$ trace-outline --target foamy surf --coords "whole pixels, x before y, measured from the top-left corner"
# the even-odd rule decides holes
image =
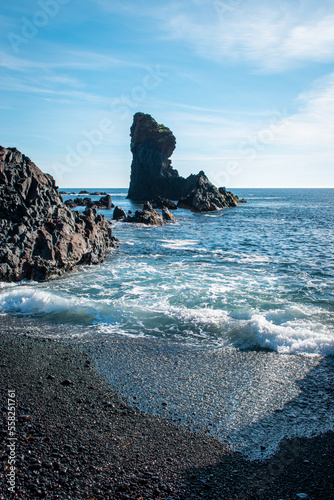
[[[302,191],[252,191],[248,203],[236,210],[225,210],[217,217],[212,214],[195,214],[185,210],[175,211],[179,224],[167,224],[161,228],[138,226],[121,222],[114,224],[114,233],[123,243],[102,265],[83,268],[60,279],[47,283],[0,284],[0,314],[33,316],[52,322],[94,326],[100,331],[125,335],[164,338],[184,344],[206,347],[232,347],[242,349],[265,348],[284,354],[328,355],[334,352],[334,271],[332,259],[334,216],[332,193],[308,191],[305,198]],[[139,209],[123,196],[126,191],[120,190],[111,196],[126,211]],[[249,198],[246,192],[240,192],[241,197]],[[284,224],[276,220],[284,216]]]
[[[73,297],[68,297],[47,291],[25,286],[15,288],[0,295],[0,310],[2,313],[22,315],[37,316],[50,317],[50,319],[56,319],[64,321],[82,321],[85,323],[93,321],[94,322],[100,321],[102,316],[104,316],[109,304],[108,300],[93,301],[89,299]]]
[[[143,286],[135,285],[126,294],[115,299],[110,298],[91,298],[66,295],[30,285],[15,285],[7,288],[0,296],[0,313],[39,316],[53,320],[78,324],[92,324],[99,325],[100,331],[133,336],[161,337],[165,336],[181,343],[222,347],[232,346],[244,349],[260,347],[287,354],[334,355],[334,340],[330,329],[319,322],[313,320],[315,311],[308,309],[292,308],[271,310],[264,314],[256,314],[253,310],[234,312],[206,307],[188,307],[171,305],[167,297],[151,296]],[[103,290],[102,285],[95,285],[97,295]],[[145,271],[151,274],[152,268]]]

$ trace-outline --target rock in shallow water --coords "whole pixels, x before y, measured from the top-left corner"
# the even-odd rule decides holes
[[[45,174],[27,157],[15,148],[4,148],[0,146],[0,281],[19,281],[23,279],[33,279],[39,281],[54,278],[82,263],[97,264],[103,260],[108,249],[115,246],[110,226],[102,215],[97,215],[96,210],[86,209],[84,213],[73,212],[63,203],[52,176]]]
[[[162,217],[164,221],[169,222],[176,222],[176,218],[175,217],[170,211],[168,208],[164,208],[162,211]]]
[[[221,188],[217,189],[208,179],[202,170],[199,174],[188,177],[192,182],[192,187],[188,196],[181,198],[178,203],[178,208],[187,208],[197,212],[206,212],[215,211],[227,207],[238,207],[238,198],[225,190],[225,188]]]
[[[113,212],[113,220],[121,220],[126,218],[126,212],[121,207],[117,206],[116,206]]]
[[[92,199],[88,197],[82,198],[78,197],[75,199],[70,199],[66,201],[65,200],[65,205],[69,207],[70,208],[74,208],[78,207],[85,206],[89,208],[104,209],[110,210],[114,205],[112,202],[110,195],[106,195],[106,196],[100,198],[100,200],[96,201],[92,201]]]
[[[166,208],[170,210],[176,210],[177,208],[177,204],[172,201],[168,199],[159,197],[157,197],[153,200],[151,200],[152,207],[155,209],[161,209]]]
[[[147,205],[151,205],[147,203],[143,210],[136,211],[134,215],[128,215],[123,221],[133,223],[141,223],[146,225],[161,226],[164,224],[162,216],[156,212],[153,208]]]
[[[130,184],[128,198],[137,201],[145,201],[164,198],[172,200],[179,200],[179,206],[197,211],[213,211],[227,207],[234,207],[238,205],[238,198],[231,193],[218,189],[209,181],[204,172],[184,178],[179,175],[178,171],[172,168],[170,157],[175,149],[176,139],[170,129],[157,123],[150,115],[142,113],[136,113],[131,128],[131,149],[133,156]]]

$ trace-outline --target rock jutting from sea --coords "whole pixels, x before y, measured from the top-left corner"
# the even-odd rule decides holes
[[[133,123],[130,130],[131,140],[131,150],[133,157],[128,198],[134,201],[143,202],[161,199],[177,200],[179,208],[187,208],[197,212],[214,211],[227,207],[238,207],[238,197],[229,192],[224,188],[216,188],[208,179],[203,171],[185,178],[179,175],[178,171],[172,168],[170,157],[175,149],[176,143],[175,137],[169,128],[157,123],[150,115],[139,112],[134,115]]]
[[[115,246],[115,240],[112,236],[110,224],[94,209],[87,208],[83,213],[72,211],[64,204],[52,176],[44,173],[26,156],[15,148],[0,148],[0,281],[20,281],[24,279],[42,281],[57,277],[81,264],[96,264],[103,261],[108,249]]]
[[[65,201],[65,205],[69,207],[69,208],[73,208],[85,206],[89,208],[92,208],[109,210],[114,207],[114,205],[109,194],[106,195],[101,197],[99,201],[94,201],[89,197],[81,198],[83,197],[78,197],[74,199],[70,199]]]

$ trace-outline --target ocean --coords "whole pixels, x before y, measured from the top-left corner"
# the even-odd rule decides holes
[[[45,283],[23,282],[16,284],[0,284],[0,314],[22,317],[27,324],[43,325],[43,333],[85,344],[94,358],[97,367],[110,383],[121,391],[128,402],[148,412],[164,415],[178,422],[210,432],[250,458],[260,458],[273,452],[284,437],[299,435],[308,436],[333,428],[334,280],[334,189],[234,189],[235,195],[246,198],[248,203],[215,213],[194,213],[179,208],[174,213],[178,223],[155,227],[113,222],[113,233],[119,240],[119,246],[100,266],[85,266],[57,280]],[[91,191],[104,191],[110,194],[115,205],[133,211],[139,208],[126,198],[127,189],[87,188]],[[101,211],[107,219],[112,217],[112,211]]]

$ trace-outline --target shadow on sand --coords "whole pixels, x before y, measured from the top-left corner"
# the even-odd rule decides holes
[[[334,499],[334,434],[333,430],[334,412],[334,357],[330,356],[325,358],[299,382],[300,394],[284,406],[284,413],[304,423],[304,435],[308,436],[308,422],[303,420],[303,409],[307,400],[313,399],[315,405],[322,401],[321,413],[319,417],[322,427],[325,422],[328,431],[320,435],[315,435],[307,437],[294,437],[290,439],[283,438],[278,450],[270,457],[252,461],[246,460],[240,452],[232,452],[223,456],[220,462],[211,467],[188,470],[185,477],[188,493],[188,500],[204,498],[209,500],[222,499],[244,500],[259,499],[291,500],[301,498],[307,498],[311,500]],[[281,426],[281,410],[255,423],[257,429],[261,425],[269,432],[274,432],[276,422]],[[242,431],[246,434],[253,432],[252,426]],[[314,422],[310,422],[310,427],[314,428]],[[264,457],[266,452],[263,446],[262,450]]]

